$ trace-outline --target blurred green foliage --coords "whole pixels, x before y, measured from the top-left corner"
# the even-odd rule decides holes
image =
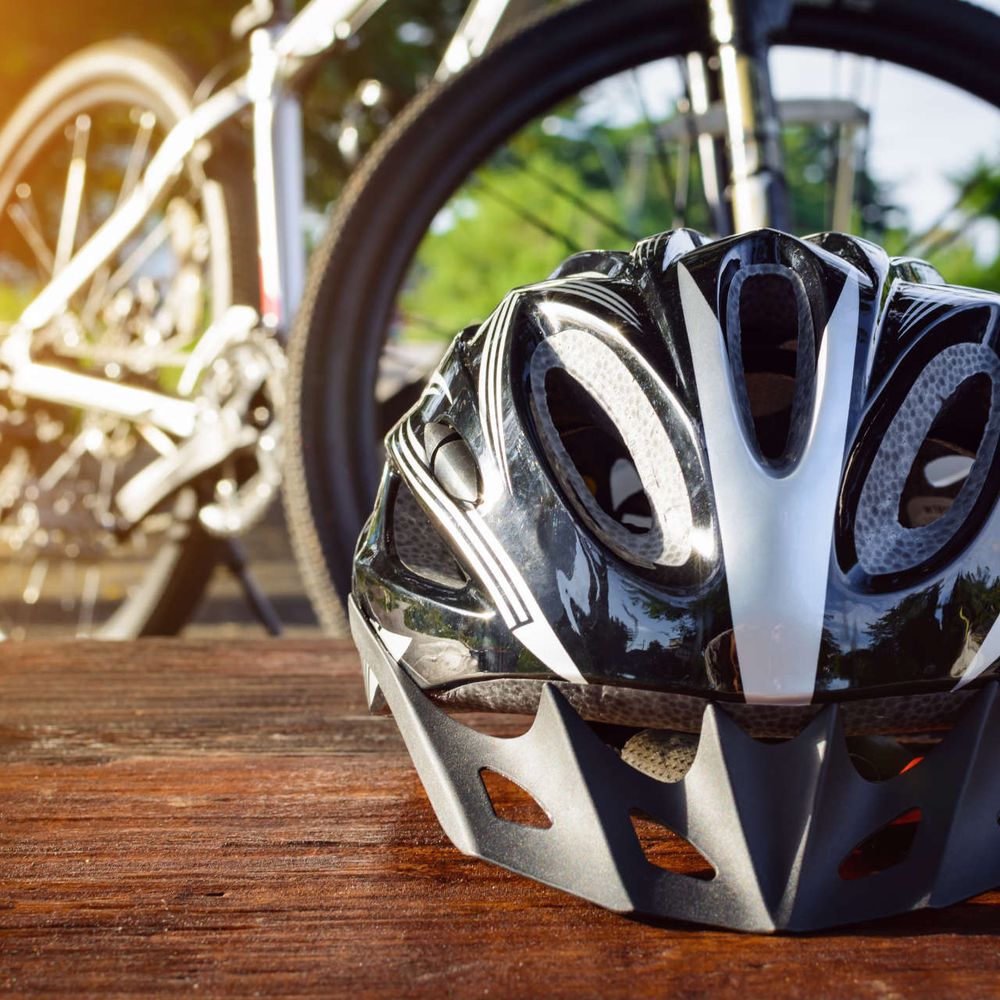
[[[708,208],[703,199],[697,156],[685,162],[683,149],[657,141],[655,128],[664,122],[642,122],[622,127],[581,126],[580,99],[563,105],[515,136],[466,182],[439,214],[421,245],[406,283],[395,330],[397,338],[446,339],[470,323],[483,321],[510,288],[544,279],[567,256],[582,249],[630,250],[637,240],[682,224],[709,233],[711,229]],[[832,195],[827,169],[814,169],[828,155],[832,140],[821,126],[788,129],[784,136],[787,176],[792,195],[796,232],[803,235],[827,229]],[[862,197],[856,215],[865,214],[864,234],[877,242],[886,233],[885,219],[892,209],[873,180],[862,172],[857,181]],[[686,206],[681,219],[676,209],[678,193]],[[691,170],[686,182],[682,180],[684,169]]]
[[[914,240],[918,247],[952,283],[977,288],[1000,289],[1000,253],[976,253],[977,245],[991,228],[995,239],[1000,231],[1000,166],[980,158],[963,174],[953,178],[956,194],[954,209],[926,234]]]

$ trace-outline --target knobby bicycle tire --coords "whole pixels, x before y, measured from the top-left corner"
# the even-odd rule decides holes
[[[588,84],[627,67],[704,48],[706,4],[692,0],[629,0],[611,5],[591,0],[541,15],[502,42],[457,77],[420,95],[390,127],[351,179],[334,212],[324,240],[311,261],[303,305],[289,344],[289,442],[285,494],[294,547],[319,619],[331,630],[343,627],[341,600],[349,591],[354,543],[371,507],[382,463],[374,390],[377,361],[402,276],[420,240],[446,199],[487,155],[526,121]],[[794,8],[788,27],[772,42],[835,49],[892,62],[921,71],[1000,107],[1000,18],[958,0],[812,0]]]
[[[101,43],[75,54],[59,64],[23,98],[0,133],[0,206],[7,204],[20,177],[63,126],[94,109],[125,106],[152,110],[163,126],[173,125],[193,108],[194,85],[185,71],[165,52],[149,44],[130,40]],[[197,501],[192,489],[182,492],[173,511],[176,521],[144,569],[138,589],[118,605],[108,619],[97,625],[97,636],[122,639],[142,634],[172,634],[185,622],[196,605],[220,553],[216,542],[206,536],[197,523]],[[249,168],[225,135],[213,138],[212,153],[203,167],[210,186],[200,192],[205,223],[211,235],[212,306],[217,316],[230,303],[256,301],[256,279],[252,250],[255,238]]]

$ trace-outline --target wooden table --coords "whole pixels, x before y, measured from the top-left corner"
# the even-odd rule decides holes
[[[367,716],[356,655],[347,642],[297,641],[219,643],[165,640],[123,644],[72,643],[4,646],[0,674],[0,995],[126,996],[142,993],[209,995],[699,996],[975,997],[1000,995],[1000,893],[961,905],[810,937],[759,937],[626,919],[460,854],[445,841],[391,720]]]

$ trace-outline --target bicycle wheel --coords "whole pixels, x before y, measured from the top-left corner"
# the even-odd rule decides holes
[[[0,625],[7,637],[77,635],[117,638],[176,631],[194,607],[220,551],[197,527],[198,498],[190,488],[159,506],[134,527],[123,527],[112,502],[116,489],[174,443],[161,431],[103,413],[32,401],[8,392],[0,400]],[[27,95],[0,134],[0,337],[27,304],[131,190],[170,128],[191,110],[193,89],[188,77],[170,57],[149,45],[130,41],[95,45],[60,64]],[[253,215],[239,199],[245,184],[229,151],[216,140],[198,145],[146,221],[74,297],[64,313],[32,336],[33,358],[123,384],[170,391],[188,351],[210,321],[236,301],[256,301],[252,262],[243,259],[253,244]]]
[[[406,353],[414,373],[396,373],[394,390],[386,391],[388,368],[401,335],[420,336],[420,301],[430,301],[446,336],[482,319],[510,287],[542,278],[562,258],[579,248],[629,248],[635,239],[682,223],[706,230],[710,225],[707,205],[687,196],[697,163],[666,144],[689,133],[683,92],[670,103],[653,89],[636,101],[643,113],[630,118],[621,111],[620,95],[645,79],[665,80],[665,66],[703,48],[707,4],[693,0],[626,0],[622,4],[583,3],[542,17],[498,46],[450,83],[417,99],[392,126],[357,173],[336,208],[325,241],[312,262],[304,305],[290,344],[290,398],[296,400],[285,494],[297,553],[320,618],[334,628],[340,620],[339,599],[349,590],[353,544],[371,506],[382,462],[381,435],[413,400],[445,341],[423,340],[424,364],[412,342]],[[963,3],[938,0],[870,0],[863,4],[804,5],[795,9],[780,46],[819,48],[901,66],[993,105],[1000,105],[1000,19]],[[800,232],[829,227],[816,214],[837,200],[837,184],[810,177],[810,169],[834,160],[845,129],[807,128],[793,115],[784,136],[791,184]],[[849,188],[863,196],[848,216],[855,231],[865,231],[888,243],[906,237],[894,223],[891,196],[880,190],[863,166]],[[615,128],[644,138],[649,152],[639,166],[612,141]],[[476,268],[474,243],[460,236],[470,217],[480,224],[479,241],[494,272]],[[637,188],[659,171],[661,192],[648,206],[629,203]],[[601,141],[592,141],[584,156],[568,154],[594,119],[602,121]],[[836,96],[819,107],[842,119],[844,100]],[[447,285],[421,300],[421,291],[443,274]],[[604,172],[608,197],[594,190],[591,178]],[[853,136],[855,161],[873,146]],[[500,207],[515,221],[508,228],[497,223]],[[447,267],[440,265],[448,242],[456,244]],[[541,194],[522,198],[531,183]]]

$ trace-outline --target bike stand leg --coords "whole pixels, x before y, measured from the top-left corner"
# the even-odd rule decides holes
[[[258,585],[249,570],[249,562],[242,540],[230,537],[226,542],[226,565],[241,584],[247,601],[256,617],[264,626],[270,636],[281,636],[284,632],[282,623],[273,605]]]

